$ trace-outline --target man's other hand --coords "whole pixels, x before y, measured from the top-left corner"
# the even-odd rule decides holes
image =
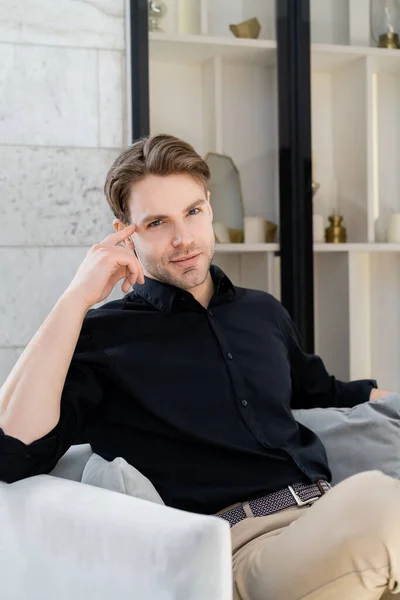
[[[369,401],[374,401],[384,397],[388,395],[393,392],[391,392],[382,390],[374,388],[371,391]]]

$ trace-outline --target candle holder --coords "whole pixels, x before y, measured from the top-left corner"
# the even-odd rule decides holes
[[[314,197],[320,188],[320,184],[317,182],[313,180],[312,183],[312,196]]]
[[[164,32],[160,25],[162,20],[165,16],[167,12],[167,8],[165,2],[162,0],[148,0],[148,25],[149,31],[154,32]]]
[[[376,45],[381,48],[400,49],[400,39],[399,35],[400,27],[400,7],[395,0],[371,0],[371,29],[372,37]]]

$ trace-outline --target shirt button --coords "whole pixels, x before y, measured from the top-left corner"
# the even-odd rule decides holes
[[[233,359],[233,355],[230,353],[228,353],[227,356],[229,360],[232,360]]]
[[[241,403],[243,407],[245,407],[249,404],[248,403],[246,399],[242,399]]]

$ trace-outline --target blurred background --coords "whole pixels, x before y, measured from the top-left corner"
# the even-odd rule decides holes
[[[89,247],[112,231],[112,215],[104,198],[103,187],[106,172],[121,149],[127,144],[125,66],[125,25],[123,0],[0,0],[0,194],[1,210],[0,245],[0,385],[4,380],[20,353],[71,280]]]
[[[235,284],[267,291],[283,302],[299,328],[307,351],[320,353],[329,371],[342,380],[376,378],[380,387],[400,393],[400,0],[0,0],[0,386],[22,351],[75,274],[87,250],[112,231],[112,216],[103,194],[104,177],[120,150],[143,134],[169,133],[187,140],[209,162],[217,244],[214,262],[223,268]],[[109,299],[123,295],[118,284]]]

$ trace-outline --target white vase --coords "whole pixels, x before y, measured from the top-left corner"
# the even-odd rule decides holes
[[[245,216],[244,221],[244,239],[245,243],[265,243],[265,222],[264,218],[259,217]]]
[[[378,217],[375,221],[375,243],[384,243],[388,241],[388,232],[389,220],[391,213],[385,211],[381,211]]]
[[[400,213],[394,213],[389,216],[388,230],[388,234],[387,238],[389,243],[400,243]]]

